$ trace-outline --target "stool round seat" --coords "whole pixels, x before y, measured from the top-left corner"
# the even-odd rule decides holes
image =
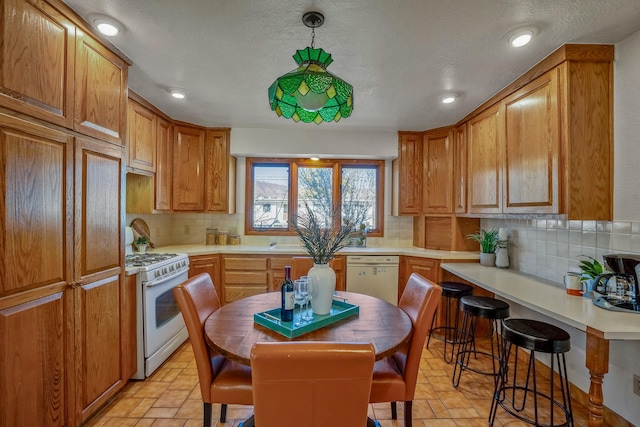
[[[442,297],[449,298],[455,298],[459,299],[463,297],[468,295],[472,295],[473,291],[473,287],[469,285],[457,282],[445,281],[438,284],[442,287]]]
[[[473,316],[488,319],[506,319],[509,315],[509,305],[505,302],[494,298],[481,296],[464,296],[461,300],[462,308],[463,312],[467,313]]]
[[[541,352],[546,353],[564,353],[570,351],[570,336],[565,330],[550,324],[536,320],[526,319],[508,319],[503,322],[503,335],[504,339],[519,347]]]

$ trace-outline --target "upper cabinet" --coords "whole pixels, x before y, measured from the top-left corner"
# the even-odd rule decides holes
[[[467,127],[465,123],[455,128],[455,134],[453,156],[453,172],[454,176],[453,180],[454,194],[454,211],[457,213],[466,213],[467,181]]]
[[[0,105],[15,111],[110,142],[122,145],[125,124],[128,62],[85,31],[82,23],[73,21],[65,15],[64,11],[69,11],[63,4],[31,0],[7,0],[2,3],[2,43],[0,47],[0,58],[2,65],[0,73]]]
[[[559,140],[558,69],[554,69],[504,99],[505,146],[504,171],[504,213],[559,213]]]
[[[468,163],[467,210],[469,214],[537,213],[566,215],[568,220],[612,220],[612,149],[612,96],[614,47],[607,45],[565,45],[461,121],[467,126],[467,157]]]
[[[422,132],[398,132],[398,158],[394,160],[393,164],[394,184],[394,192],[393,215],[419,215],[422,209]]]
[[[74,129],[82,133],[119,144],[124,144],[123,136],[125,129],[127,105],[127,65],[122,59],[106,48],[89,35],[78,29],[76,35],[76,51],[75,102]]]
[[[206,155],[205,161],[206,179],[205,177],[206,199],[206,211],[224,213],[235,213],[235,175],[236,161],[235,157],[230,156],[230,129],[206,129],[205,153]]]
[[[496,104],[474,117],[467,123],[468,131],[468,200],[468,213],[501,213],[502,209],[501,184],[502,170],[502,159],[504,150],[501,105]]]
[[[71,21],[47,3],[21,0],[4,0],[2,4],[2,42],[0,46],[0,60],[2,65],[0,73],[0,105],[43,120],[68,128],[73,127],[73,97],[69,95],[73,92],[75,51],[75,27]]]
[[[128,127],[127,140],[128,162],[127,164],[128,168],[152,173],[156,171],[156,164],[157,118],[156,114],[133,100],[129,99],[128,104],[128,119],[127,123]]]
[[[423,136],[423,176],[422,180],[423,186],[423,212],[426,214],[449,214],[453,212],[453,165],[454,161],[453,154],[454,127],[439,129],[425,132]]]
[[[171,210],[172,188],[172,180],[173,166],[172,162],[173,156],[173,124],[161,117],[157,117],[156,128],[156,160],[155,187],[155,201],[154,206],[156,210],[161,210],[166,211]]]
[[[205,153],[205,129],[197,127],[182,125],[175,125],[174,130],[173,167],[173,201],[172,206],[174,211],[203,211],[205,206],[204,199],[204,183],[205,171],[204,167]]]

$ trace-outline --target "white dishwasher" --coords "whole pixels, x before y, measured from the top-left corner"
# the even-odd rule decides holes
[[[364,256],[347,256],[346,291],[360,293],[376,297],[386,301],[397,306],[398,298],[398,282],[399,256],[375,255],[366,255]]]

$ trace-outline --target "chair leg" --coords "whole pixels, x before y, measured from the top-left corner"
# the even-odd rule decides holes
[[[222,423],[226,422],[227,404],[221,404],[220,422]]]
[[[397,418],[397,405],[395,401],[389,403],[391,403],[391,413],[392,419],[396,420]]]
[[[206,427],[211,427],[212,423],[212,404],[207,402],[203,402],[203,426]]]
[[[405,401],[404,404],[404,419],[405,417],[404,423],[405,427],[412,427],[412,401]]]

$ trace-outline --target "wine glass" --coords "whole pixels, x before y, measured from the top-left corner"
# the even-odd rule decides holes
[[[313,316],[312,312],[309,312],[309,302],[311,301],[313,292],[313,284],[311,278],[307,276],[302,276],[306,278],[305,279],[305,295],[304,293],[306,304],[306,308],[302,315],[302,319],[308,322],[313,321]]]
[[[307,324],[303,316],[303,306],[307,300],[305,294],[307,291],[307,282],[299,279],[294,281],[294,301],[299,307],[299,313],[298,320],[294,322],[294,326],[298,327]],[[295,312],[294,315],[295,318]]]

